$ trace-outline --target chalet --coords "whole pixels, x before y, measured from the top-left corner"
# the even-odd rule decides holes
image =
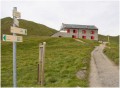
[[[51,36],[54,37],[65,37],[78,38],[89,39],[94,40],[98,40],[98,28],[93,25],[83,25],[69,24],[62,24],[60,31],[65,31],[63,32],[59,32]]]

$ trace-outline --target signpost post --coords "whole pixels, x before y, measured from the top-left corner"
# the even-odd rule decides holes
[[[17,79],[16,76],[17,78],[16,69],[16,42],[13,42],[13,87],[17,87]],[[17,12],[17,7],[14,7],[13,10],[13,27],[15,27],[15,19],[17,19],[17,18],[14,13]],[[13,36],[16,36],[15,32],[14,34],[13,32]]]
[[[3,41],[6,41],[13,42],[13,87],[17,87],[17,77],[16,79],[17,75],[16,72],[17,74],[16,69],[16,42],[22,42],[22,36],[16,36],[16,33],[19,34],[27,35],[27,29],[18,28],[19,24],[19,21],[16,19],[21,17],[21,13],[17,11],[17,7],[14,7],[13,10],[13,26],[11,28],[11,33],[13,33],[13,35],[9,35],[3,34]]]
[[[19,26],[19,22],[15,17],[14,22],[14,24],[17,26]]]

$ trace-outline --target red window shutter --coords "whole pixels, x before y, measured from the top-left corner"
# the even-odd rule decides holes
[[[85,34],[86,34],[86,30],[82,30],[82,33]]]
[[[75,38],[76,38],[75,34],[74,37]]]
[[[83,35],[82,38],[84,38]]]
[[[77,30],[75,30],[75,33],[77,33]]]
[[[86,39],[86,36],[82,36],[83,39]]]
[[[91,31],[91,34],[94,34],[94,31]]]
[[[93,36],[91,36],[91,39],[93,39]]]
[[[72,38],[77,38],[77,36],[76,35],[72,35]]]
[[[74,38],[74,35],[72,35],[72,38]]]
[[[67,29],[67,33],[70,33],[70,29]]]

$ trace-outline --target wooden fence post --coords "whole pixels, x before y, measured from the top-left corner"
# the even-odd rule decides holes
[[[39,63],[38,66],[38,76],[37,81],[38,79],[38,84],[40,84],[40,78],[39,75],[40,77],[39,73],[40,75],[39,67]]]
[[[41,56],[40,53],[41,55],[40,47],[42,44],[41,42],[39,45],[39,57],[38,70],[38,84],[42,83],[41,82],[41,65],[40,67],[41,63],[40,65],[41,58]]]
[[[42,65],[42,69],[41,82],[41,86],[45,85],[44,84],[44,67],[45,59],[44,61],[45,57],[45,48],[46,42],[43,42],[43,52]]]
[[[39,59],[38,72],[38,84],[41,84],[41,86],[44,86],[44,65],[45,61],[44,63],[45,59],[44,61],[45,55],[45,48],[46,42],[43,42],[43,44],[40,43],[39,46]]]

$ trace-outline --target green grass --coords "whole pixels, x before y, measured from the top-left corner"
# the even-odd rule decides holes
[[[95,40],[83,39],[79,39],[82,40],[84,42],[85,42],[86,45],[91,45],[92,47],[97,45],[101,43],[97,43],[99,42]]]
[[[106,45],[108,46],[104,49],[104,53],[113,61],[118,65],[119,65],[119,37],[117,36],[115,37],[110,37],[110,43]]]
[[[42,24],[34,23],[36,22],[29,21],[22,19],[18,19],[19,21],[19,27],[22,28],[27,29],[27,34],[30,35],[34,35],[45,36],[49,36],[57,32],[57,31]],[[13,23],[13,19],[9,17],[7,17],[2,19],[1,20],[1,33],[4,34],[11,34],[10,31],[10,27],[11,27]]]
[[[95,45],[98,45],[98,42],[94,43],[95,41],[91,42],[93,41],[86,40],[87,43],[85,44],[78,42],[71,38],[52,38],[48,37],[32,36],[26,36],[22,39],[25,40],[21,43],[17,43],[17,85],[20,87],[37,87],[41,86],[37,84],[37,71],[38,59],[39,53],[38,55],[39,48],[38,50],[39,43],[44,42],[48,43],[46,45],[45,64],[45,86],[48,87],[77,87],[75,86],[87,87],[89,83],[88,82],[89,67],[91,52],[94,48]],[[13,86],[12,81],[12,43],[8,42],[2,42],[2,50],[1,56],[2,54],[1,63],[1,86],[4,87],[11,87]],[[76,77],[76,73],[83,67],[87,67],[87,73],[85,79],[83,79],[81,80]]]
[[[107,42],[108,40],[108,36],[102,35],[99,34],[98,36],[98,40],[101,41]]]

